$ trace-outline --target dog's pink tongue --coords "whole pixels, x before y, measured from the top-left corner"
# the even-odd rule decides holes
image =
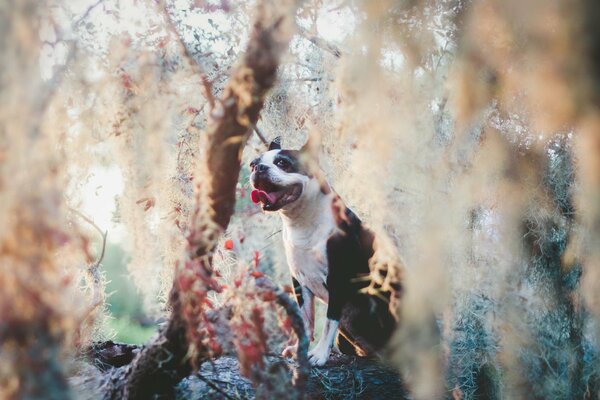
[[[258,189],[254,189],[251,193],[251,201],[256,204],[260,202],[273,204],[276,200],[276,197],[264,191]]]

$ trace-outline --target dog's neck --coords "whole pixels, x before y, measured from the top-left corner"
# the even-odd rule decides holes
[[[316,180],[311,180],[305,188],[302,196],[295,202],[280,210],[280,214],[284,225],[287,229],[300,230],[314,230],[323,227],[324,222],[328,222],[332,217],[332,193],[327,194],[322,191],[319,184]]]

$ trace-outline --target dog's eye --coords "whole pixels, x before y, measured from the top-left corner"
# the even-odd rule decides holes
[[[287,168],[291,165],[290,164],[287,160],[283,159],[281,159],[276,162],[276,164],[277,166],[283,169]]]

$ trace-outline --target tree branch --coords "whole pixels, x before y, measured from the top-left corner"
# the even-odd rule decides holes
[[[192,365],[198,365],[210,355],[211,349],[206,347],[211,338],[200,331],[201,324],[207,322],[206,311],[203,301],[209,290],[218,290],[212,277],[212,258],[219,236],[227,227],[234,211],[236,187],[240,170],[240,155],[251,129],[256,123],[266,95],[275,82],[281,55],[287,47],[292,34],[296,5],[283,6],[279,4],[266,7],[263,0],[257,7],[257,17],[252,29],[246,52],[240,63],[233,71],[220,99],[216,101],[206,133],[205,162],[201,185],[196,195],[185,258],[177,268],[170,296],[171,315],[167,324],[153,341],[142,348],[132,364],[111,376],[112,387],[106,396],[115,399],[153,398],[156,394],[171,394],[175,385],[192,371]],[[189,282],[201,282],[204,295],[185,289]]]
[[[342,355],[331,358],[325,366],[311,369],[306,382],[306,396],[311,399],[326,398],[408,399],[408,393],[400,378],[398,371],[373,358],[367,358]],[[220,398],[240,399],[255,398],[256,392],[251,382],[240,373],[239,363],[235,356],[224,356],[201,364],[197,374],[192,374],[176,387],[177,398],[215,399]],[[104,369],[121,366],[131,358],[131,353],[136,351],[135,346],[109,342],[96,345],[92,356],[96,363],[101,365]],[[291,368],[300,368],[292,360],[275,356],[269,356],[268,360],[271,365],[278,363]]]
[[[104,302],[104,290],[102,277],[99,270],[101,262],[104,258],[106,247],[108,231],[104,231],[88,216],[76,209],[69,207],[70,211],[78,216],[89,224],[101,235],[102,241],[101,250],[100,254],[95,262],[89,264],[86,272],[91,283],[92,287],[92,300],[81,321],[82,328],[86,322],[97,308],[99,306]]]
[[[253,129],[256,134],[263,144],[268,147],[269,143],[262,131],[259,129],[257,125],[254,125]]]
[[[311,33],[307,30],[299,26],[298,32],[301,36],[312,43],[319,48],[331,54],[337,58],[341,58],[343,52],[336,46],[330,43],[323,39],[318,36]]]

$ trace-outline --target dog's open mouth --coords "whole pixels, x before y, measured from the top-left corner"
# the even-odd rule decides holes
[[[255,204],[262,203],[262,208],[267,211],[275,211],[299,198],[302,192],[302,184],[295,184],[287,187],[276,185],[270,182],[266,182],[260,181],[254,185],[255,189],[251,193],[251,199]]]

